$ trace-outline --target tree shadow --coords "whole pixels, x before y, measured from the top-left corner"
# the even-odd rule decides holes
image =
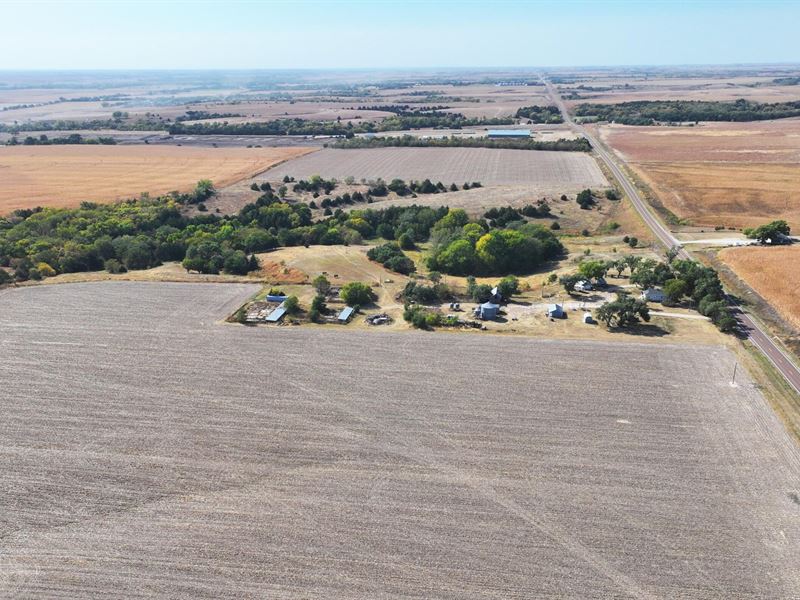
[[[611,333],[622,333],[639,336],[648,337],[663,337],[669,335],[669,331],[657,325],[650,323],[640,323],[629,327],[606,328]]]

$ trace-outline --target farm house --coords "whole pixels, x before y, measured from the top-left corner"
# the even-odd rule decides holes
[[[665,299],[665,295],[662,289],[657,287],[652,287],[642,291],[641,298],[647,301],[661,302]]]
[[[491,139],[525,138],[530,138],[531,134],[531,131],[527,129],[489,129],[486,136]]]

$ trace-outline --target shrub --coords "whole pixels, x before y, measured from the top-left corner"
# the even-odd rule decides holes
[[[116,259],[110,259],[104,262],[104,267],[107,272],[114,274],[123,273],[127,270],[121,262]]]
[[[283,303],[285,309],[288,314],[292,315],[298,313],[300,309],[299,301],[296,295],[291,295],[286,298]]]

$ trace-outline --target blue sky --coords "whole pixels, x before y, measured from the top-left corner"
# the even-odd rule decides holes
[[[0,69],[345,68],[644,65],[800,62],[800,1],[784,2],[520,2],[324,2],[149,1],[129,2],[45,2],[0,0]]]

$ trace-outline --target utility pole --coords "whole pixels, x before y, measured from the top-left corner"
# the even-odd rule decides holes
[[[730,384],[732,386],[736,386],[735,379],[737,371],[738,363],[739,362],[735,362],[732,377]]]

